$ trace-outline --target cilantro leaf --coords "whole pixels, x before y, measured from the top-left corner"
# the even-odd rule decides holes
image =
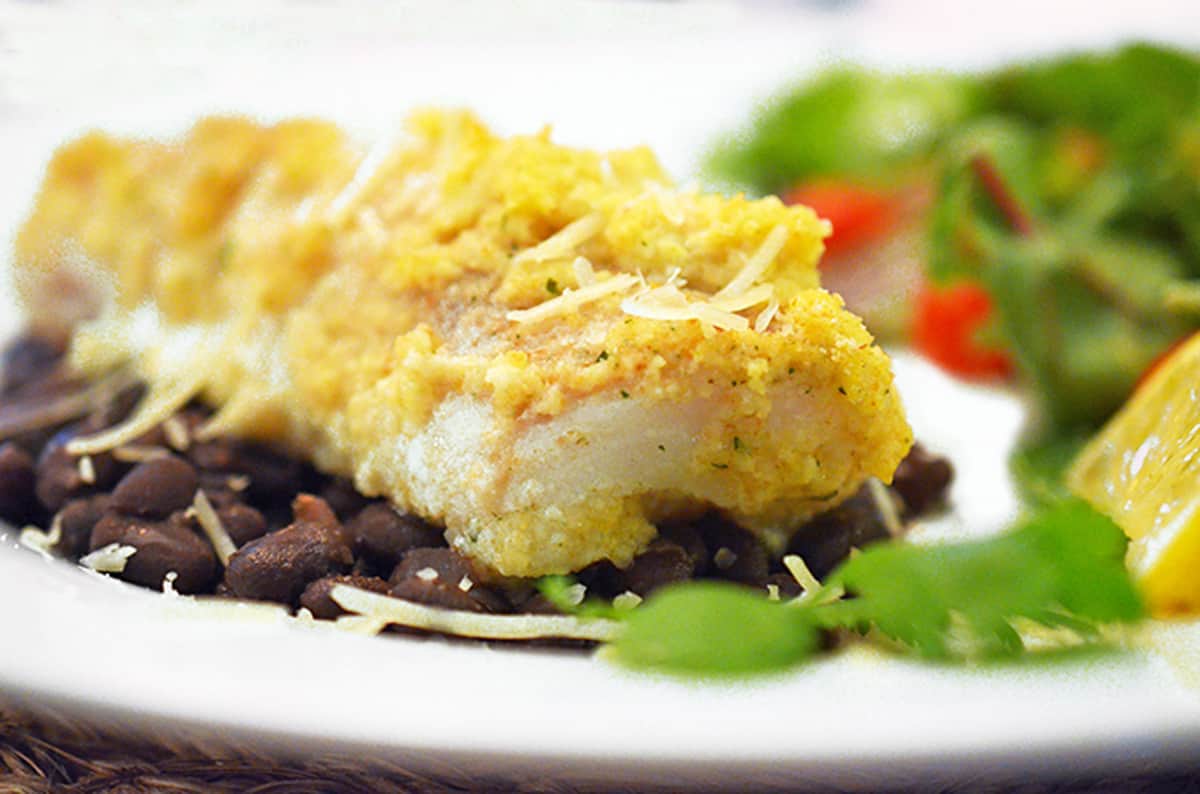
[[[872,546],[834,572],[826,585],[845,587],[853,596],[843,601],[814,604],[773,602],[748,589],[720,582],[698,581],[666,587],[625,617],[625,628],[608,650],[613,660],[628,667],[691,677],[730,677],[778,672],[804,662],[820,650],[821,629],[852,628],[873,637],[872,630],[896,643],[899,649],[924,658],[953,661],[1016,656],[1025,650],[1014,622],[1023,618],[1046,627],[1069,629],[1084,643],[1099,643],[1101,625],[1134,621],[1143,616],[1143,605],[1124,567],[1125,537],[1117,526],[1079,499],[1055,503],[1004,535],[989,539],[926,547],[898,544]]]
[[[1002,536],[984,540],[928,547],[893,545],[873,548],[851,560],[833,574],[832,581],[845,587],[855,597],[821,608],[821,623],[866,629],[873,628],[921,656],[939,659],[960,659],[1014,655],[1023,649],[1012,621],[1022,617],[1047,626],[1134,621],[1143,615],[1143,607],[1123,565],[1125,537],[1117,526],[1080,500],[1069,500],[1047,509]]]
[[[778,672],[806,660],[819,649],[819,632],[810,610],[768,600],[765,595],[730,583],[696,581],[665,587],[628,615],[622,632],[610,647],[612,658],[622,665],[636,669],[688,676],[729,677]]]

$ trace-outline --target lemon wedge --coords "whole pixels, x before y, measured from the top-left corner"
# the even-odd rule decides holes
[[[1195,335],[1169,356],[1081,452],[1068,472],[1067,483],[1071,490],[1111,517],[1131,539],[1125,562],[1139,583],[1152,613],[1158,617],[1200,613],[1200,334]]]

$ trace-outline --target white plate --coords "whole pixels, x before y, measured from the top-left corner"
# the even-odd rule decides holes
[[[0,550],[0,690],[5,700],[243,748],[348,753],[458,780],[527,778],[665,786],[824,783],[866,789],[917,781],[924,785],[988,775],[1015,777],[1138,769],[1192,760],[1200,737],[1200,697],[1156,654],[1130,653],[1071,664],[962,670],[924,666],[857,651],[817,662],[781,678],[736,685],[696,685],[632,675],[581,655],[396,639],[367,639],[293,625],[274,612],[214,613],[185,599],[169,599],[47,561],[9,544]],[[943,37],[931,5],[907,14],[880,3],[881,17],[772,16],[771,28],[719,9],[682,39],[664,38],[661,31],[614,48],[609,38],[585,36],[509,45],[491,60],[459,44],[382,47],[375,35],[362,53],[344,40],[307,60],[271,66],[198,35],[203,70],[187,72],[191,50],[173,54],[174,73],[123,72],[112,83],[83,75],[85,90],[58,82],[48,60],[17,52],[0,78],[46,66],[50,76],[11,95],[21,116],[6,143],[0,222],[10,232],[25,208],[51,144],[88,121],[128,129],[178,127],[188,116],[217,107],[247,108],[270,114],[307,110],[341,118],[378,133],[412,102],[437,99],[474,104],[506,131],[523,130],[554,119],[564,140],[592,145],[621,145],[649,139],[677,172],[686,169],[709,134],[745,113],[747,98],[835,51],[864,53],[879,61],[963,64],[1046,47],[1067,28],[1022,39],[1020,25],[999,16]],[[917,437],[955,462],[954,514],[922,530],[918,539],[996,530],[1010,518],[1016,506],[1003,458],[1021,423],[1021,407],[1012,397],[951,382],[917,360],[901,355],[895,365]],[[1069,31],[1075,45],[1109,41],[1156,18],[1141,4],[1138,18],[1085,17]],[[1160,29],[1186,36],[1187,5],[1161,4]],[[182,42],[180,29],[164,27],[166,42]],[[59,112],[65,97],[79,97],[74,110]]]

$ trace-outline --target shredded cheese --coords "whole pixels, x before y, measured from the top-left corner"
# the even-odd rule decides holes
[[[622,611],[631,610],[641,604],[643,600],[641,596],[631,590],[626,590],[613,598],[612,604],[615,609]]]
[[[601,231],[605,222],[603,215],[596,211],[580,218],[566,226],[550,237],[540,243],[517,254],[513,259],[513,264],[517,265],[529,262],[541,262],[553,259],[564,258],[572,253],[575,248]]]
[[[163,422],[162,428],[168,444],[177,451],[185,451],[190,445],[191,440],[188,429],[180,417],[176,415],[173,415]]]
[[[756,331],[761,322],[764,329],[778,310],[778,301],[771,309],[769,301],[774,301],[774,287],[769,284],[754,285],[782,249],[787,240],[788,230],[784,225],[775,226],[739,272],[720,292],[708,299],[689,298],[680,288],[685,284],[678,268],[672,270],[665,282],[655,287],[648,286],[644,277],[618,274],[605,281],[597,281],[590,262],[581,255],[574,260],[573,268],[580,287],[576,290],[567,289],[560,295],[529,309],[509,311],[506,316],[510,321],[532,322],[563,314],[607,295],[624,291],[639,283],[643,290],[621,301],[621,311],[633,316],[662,321],[697,320],[719,329],[744,331],[750,328],[749,320],[736,313],[766,302],[769,308],[756,320]],[[565,255],[577,245],[598,231],[604,220],[597,212],[573,223],[542,243],[519,254],[513,261],[540,261]]]
[[[748,319],[710,303],[688,300],[687,296],[673,284],[665,284],[630,297],[622,302],[621,309],[627,314],[648,319],[667,321],[701,320],[713,326],[727,330],[746,330],[749,326]]]
[[[327,216],[334,223],[341,222],[366,192],[393,150],[393,141],[384,139],[377,142],[362,159],[351,179],[332,201],[329,206]]]
[[[578,582],[567,587],[564,592],[567,603],[573,606],[578,606],[583,603],[587,590],[586,585]]]
[[[382,632],[390,622],[386,619],[373,616],[357,615],[347,615],[337,618],[334,622],[335,627],[349,633],[367,636],[375,636]]]
[[[61,521],[60,516],[56,514],[48,531],[44,531],[37,527],[32,525],[24,527],[20,532],[18,539],[19,544],[39,553],[45,556],[52,556],[53,548],[61,541],[62,535]]]
[[[771,284],[760,284],[734,296],[714,297],[706,302],[725,311],[738,312],[766,302],[773,298],[774,288]]]
[[[771,297],[766,307],[757,316],[754,324],[754,328],[757,333],[764,333],[769,327],[780,307],[778,300],[774,297]]]
[[[208,376],[207,367],[198,365],[191,368],[190,374],[160,388],[153,388],[140,403],[132,415],[117,425],[92,435],[71,440],[66,446],[67,452],[72,455],[96,454],[111,450],[133,441],[171,417],[201,391]]]
[[[80,480],[88,485],[96,483],[96,473],[93,461],[90,455],[84,455],[77,461],[77,469]]]
[[[808,568],[803,559],[797,555],[786,555],[782,560],[785,567],[801,587],[802,593],[789,603],[795,604],[810,601],[818,605],[831,603],[840,599],[845,595],[845,589],[840,585],[826,587],[820,583]]]
[[[124,571],[128,560],[138,551],[135,547],[114,542],[95,550],[81,558],[78,562],[83,566],[99,573],[120,573]]]
[[[138,463],[166,456],[170,454],[166,448],[155,445],[147,445],[125,444],[112,450],[112,455],[115,460],[126,463]]]
[[[899,516],[896,505],[887,489],[877,477],[869,477],[866,481],[872,500],[890,536],[894,538],[903,534],[903,524]]]
[[[196,519],[207,537],[222,564],[227,566],[230,558],[237,550],[237,546],[224,527],[222,523],[202,489],[197,489],[192,506]]]
[[[530,323],[569,313],[588,303],[594,302],[606,296],[625,291],[638,284],[638,278],[629,274],[616,274],[606,280],[595,283],[577,290],[565,289],[562,294],[529,309],[508,311],[506,315],[507,320],[522,323]]]
[[[582,256],[577,256],[573,263],[573,269],[579,288],[589,287],[596,283],[596,279],[594,269],[590,261],[586,258]]]
[[[781,224],[774,227],[759,247],[749,258],[739,273],[721,290],[714,297],[718,299],[740,295],[745,292],[763,275],[786,244],[789,233],[787,227]]]
[[[821,584],[811,572],[800,555],[790,554],[783,557],[782,561],[785,567],[802,589],[801,598],[812,595],[821,589]]]
[[[550,637],[590,640],[603,642],[613,639],[619,630],[618,622],[600,618],[586,619],[561,615],[522,615],[475,613],[428,606],[344,585],[336,585],[331,592],[331,598],[344,609],[359,614],[361,618],[456,636],[503,640],[536,639]],[[339,625],[348,618],[344,617],[338,620]]]

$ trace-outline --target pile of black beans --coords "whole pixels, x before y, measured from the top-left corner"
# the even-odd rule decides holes
[[[117,578],[160,590],[169,573],[175,591],[272,602],[309,609],[316,618],[331,619],[343,613],[329,593],[340,582],[428,605],[489,613],[557,611],[530,582],[499,581],[482,575],[446,544],[441,528],[357,493],[348,481],[323,475],[301,461],[262,445],[233,439],[197,440],[193,435],[209,414],[202,406],[189,406],[129,445],[81,460],[66,451],[69,440],[121,422],[136,405],[142,391],[136,386],[124,388],[68,422],[12,432],[0,444],[0,518],[13,525],[59,526],[60,537],[52,550],[71,561],[114,543],[135,548]],[[659,535],[625,570],[601,561],[576,574],[589,594],[609,598],[628,592],[644,596],[667,584],[697,578],[720,579],[762,589],[773,584],[785,598],[800,592],[796,582],[754,536],[712,513],[690,522],[662,526]],[[62,374],[60,349],[34,337],[23,337],[6,348],[0,382],[0,430],[86,386]],[[819,516],[795,534],[786,552],[799,554],[819,578],[855,549],[888,538],[891,534],[866,488],[838,507]],[[941,506],[953,473],[948,463],[917,446],[902,464],[888,493],[904,521]],[[195,516],[196,491],[202,491],[237,549],[223,566]]]

